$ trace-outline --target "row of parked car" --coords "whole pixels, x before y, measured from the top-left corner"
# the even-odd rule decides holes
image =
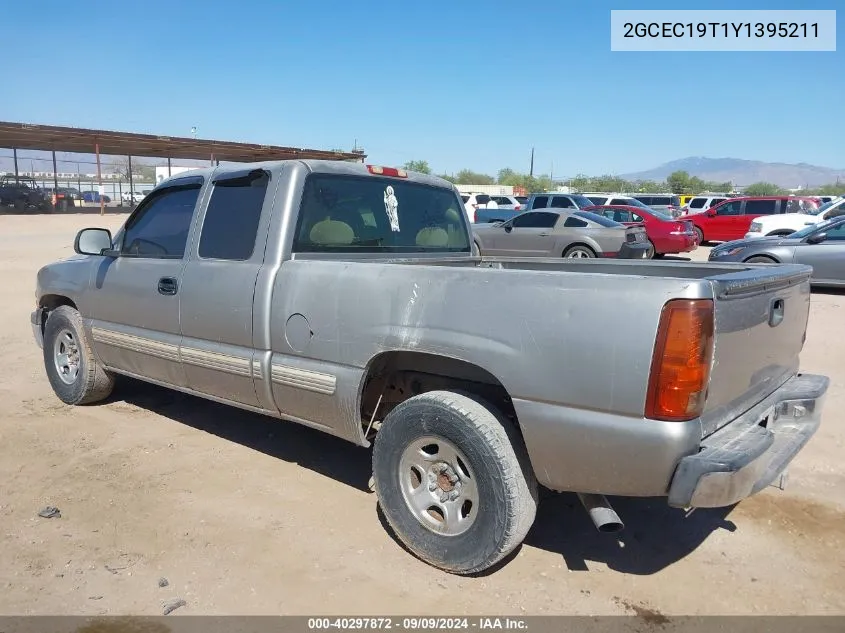
[[[675,219],[672,214],[675,201],[658,196],[644,196],[656,206],[650,206],[637,197],[620,194],[586,194],[536,193],[523,198],[506,196],[464,195],[467,213],[473,223],[478,246],[482,252],[493,255],[508,255],[527,254],[572,257],[660,257],[667,254],[684,253],[694,250],[699,242],[692,223]],[[637,248],[631,232],[619,231],[621,227],[642,227],[645,233],[644,250]],[[514,200],[510,204],[504,203],[508,199]]]
[[[725,242],[711,251],[710,260],[762,263],[813,263],[815,283],[821,285],[845,285],[845,197],[830,198],[824,203],[817,197],[787,196],[753,197],[726,197],[720,200],[708,196],[699,204],[695,197],[690,200],[696,207],[676,216],[673,211],[674,204],[650,206],[639,197],[616,194],[584,194],[538,193],[501,206],[484,204],[484,197],[477,195],[465,199],[477,249],[484,255],[507,256],[648,258],[690,252],[704,242]],[[486,196],[501,199],[508,196]]]
[[[0,207],[12,208],[19,212],[34,211],[50,211],[57,208],[77,206],[83,202],[100,203],[98,202],[110,203],[112,200],[110,196],[92,190],[84,191],[71,187],[40,187],[33,178],[25,176],[3,175],[0,179]],[[130,205],[139,203],[150,191],[126,191],[121,193],[121,203]]]

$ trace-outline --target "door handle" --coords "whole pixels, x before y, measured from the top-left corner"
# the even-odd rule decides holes
[[[770,309],[769,324],[771,327],[775,327],[783,321],[785,308],[785,299],[777,298],[772,301]]]
[[[178,288],[178,284],[176,279],[171,277],[161,277],[158,282],[158,293],[165,295],[176,295]]]
[[[539,236],[548,236],[551,234],[548,232],[541,232],[540,231]]]

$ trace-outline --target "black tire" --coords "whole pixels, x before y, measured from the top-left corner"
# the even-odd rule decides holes
[[[694,230],[697,236],[698,245],[702,245],[704,242],[704,235],[702,230],[698,226],[694,226]]]
[[[590,258],[594,258],[597,256],[595,251],[591,248],[584,245],[577,244],[571,246],[564,250],[562,257],[567,258],[575,258],[579,257]]]
[[[651,240],[648,241],[649,247],[649,254],[648,259],[653,259],[657,257],[658,257],[655,246]]]
[[[114,384],[114,377],[98,363],[84,331],[81,317],[75,309],[69,306],[60,306],[49,313],[44,330],[43,355],[46,373],[53,390],[62,402],[71,405],[83,405],[103,400],[111,394]],[[57,338],[68,332],[72,340],[72,355],[76,360],[77,371],[73,380],[68,383],[61,375],[55,360]]]
[[[779,263],[775,259],[767,256],[760,255],[756,256],[753,256],[743,261],[746,263],[764,263],[768,264]]]
[[[23,199],[18,199],[14,201],[14,209],[17,211],[25,211],[27,206],[27,201]]]
[[[447,391],[433,391],[413,397],[400,404],[387,415],[376,437],[373,453],[373,467],[375,490],[385,518],[399,540],[415,555],[432,566],[457,574],[474,574],[489,568],[511,553],[524,539],[535,519],[538,500],[538,486],[523,443],[514,425],[492,407],[472,395]],[[448,535],[436,531],[436,521],[417,518],[403,492],[404,476],[411,484],[412,472],[402,473],[403,455],[418,441],[450,442],[464,457],[457,460],[457,481],[474,481],[478,504],[467,511],[476,513],[464,532]],[[436,473],[439,463],[432,455],[427,473],[418,473],[419,483],[412,490],[433,490],[426,512],[433,517],[432,509],[439,507],[433,495],[449,494],[438,487],[441,480]],[[460,494],[452,507],[463,512],[464,507]],[[449,490],[461,491],[456,482],[447,483]]]

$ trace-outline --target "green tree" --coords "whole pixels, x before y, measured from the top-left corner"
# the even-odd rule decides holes
[[[717,192],[722,192],[727,193],[733,191],[733,183],[729,182],[706,182],[706,191]]]
[[[480,185],[484,185],[495,184],[495,179],[489,175],[478,173],[468,169],[461,169],[457,175],[457,182],[461,184]]]
[[[665,192],[668,187],[666,183],[660,183],[649,180],[639,181],[632,183],[630,191],[640,193],[656,193]]]
[[[744,194],[748,196],[770,196],[782,194],[784,192],[781,188],[774,184],[766,182],[759,182],[748,185],[744,190]]]
[[[403,166],[403,168],[409,171],[412,171],[424,174],[432,174],[431,169],[427,161],[423,160],[413,160],[406,162]]]
[[[845,195],[845,183],[837,182],[833,184],[824,185],[816,189],[818,195],[836,196],[840,196]]]
[[[455,184],[459,182],[457,178],[455,176],[446,174],[440,174],[439,177],[452,183]]]
[[[504,168],[499,170],[497,177],[497,183],[502,185],[511,186],[519,186],[524,176],[509,168]]]
[[[666,181],[672,193],[677,194],[682,194],[689,193],[690,184],[690,177],[687,171],[675,171],[668,176]]]

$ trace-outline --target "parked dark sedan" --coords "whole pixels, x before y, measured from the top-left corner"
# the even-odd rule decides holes
[[[793,263],[810,265],[814,268],[810,283],[819,286],[845,286],[845,216],[841,216],[809,226],[786,237],[761,238],[728,242],[713,248],[709,256],[709,261],[724,262],[770,263]]]

